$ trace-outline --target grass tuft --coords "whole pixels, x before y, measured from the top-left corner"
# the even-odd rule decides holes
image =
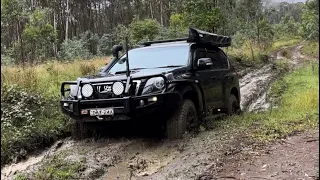
[[[82,171],[85,169],[85,159],[81,159],[76,161],[72,161],[65,159],[65,158],[68,153],[68,152],[65,153],[61,152],[60,153],[55,155],[51,157],[45,161],[42,167],[36,174],[34,178],[36,180],[58,179],[61,180],[73,179],[77,179],[77,175]]]
[[[293,46],[302,41],[302,38],[298,36],[296,37],[282,37],[276,40],[275,41],[271,47],[267,50],[268,53],[272,53],[279,50],[281,48],[286,47]]]
[[[315,57],[319,57],[319,42],[312,42],[309,41],[305,42],[302,48],[302,53],[306,55],[309,55]]]

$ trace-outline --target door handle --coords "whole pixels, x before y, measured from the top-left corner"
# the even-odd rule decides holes
[[[215,76],[212,76],[211,79],[215,80],[219,79]]]

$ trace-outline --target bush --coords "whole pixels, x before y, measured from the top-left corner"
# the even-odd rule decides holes
[[[308,55],[315,57],[319,57],[319,42],[316,42],[308,41],[303,45],[302,49],[301,49],[303,54]]]
[[[90,31],[86,31],[86,32],[81,34],[80,37],[80,38],[83,43],[84,48],[88,50],[92,55],[97,55],[98,51],[97,52],[98,46],[99,38],[97,34],[95,34]]]
[[[291,63],[290,64],[289,60],[284,58],[285,59],[280,59],[275,62],[274,64],[274,68],[280,73],[286,73],[290,71],[290,67]]]
[[[1,54],[1,65],[9,65],[14,63],[15,61],[13,58],[7,55],[5,55]]]
[[[1,89],[1,166],[14,160],[19,160],[27,155],[27,151],[31,151],[51,144],[54,141],[69,134],[69,126],[65,124],[71,123],[61,113],[56,100],[50,99],[45,99],[42,94],[35,92],[29,92],[22,88],[16,85],[8,85],[4,84]]]
[[[61,50],[59,53],[59,58],[66,60],[83,59],[89,59],[91,55],[91,54],[85,45],[86,45],[84,41],[80,39],[74,38],[75,39],[64,41],[61,45]]]
[[[226,52],[228,56],[230,56],[236,61],[244,65],[249,66],[258,66],[263,62],[269,61],[268,60],[268,56],[266,56],[263,52],[258,46],[258,45],[248,39],[243,39],[244,41],[244,43],[238,46],[231,46],[230,48],[226,48],[225,52]]]
[[[262,62],[266,63],[269,62],[269,55],[262,53],[258,55],[258,60],[259,58]]]
[[[96,71],[96,67],[92,64],[87,64],[89,63],[85,64],[87,63],[83,63],[81,64],[80,65],[80,71],[82,75],[87,75],[94,74]]]
[[[155,38],[159,33],[160,29],[160,25],[157,21],[152,19],[138,20],[138,18],[136,16],[130,25],[129,25],[132,35],[133,38],[135,42],[139,42],[144,39],[149,40],[154,40]]]
[[[238,31],[232,36],[232,45],[236,47],[241,47],[245,42],[247,38],[244,34]]]
[[[112,53],[112,46],[115,44],[113,44],[115,40],[114,36],[110,34],[104,34],[100,39],[98,43],[98,55],[106,55],[104,56],[108,55]]]

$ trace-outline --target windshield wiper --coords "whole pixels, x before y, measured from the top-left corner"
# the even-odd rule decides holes
[[[126,69],[125,71],[118,71],[113,74],[119,74],[126,73]],[[130,71],[138,70],[143,69],[147,69],[145,68],[132,68],[134,69],[130,69]]]
[[[156,68],[166,68],[177,67],[181,67],[183,65],[167,65],[169,66],[165,66],[155,67]]]

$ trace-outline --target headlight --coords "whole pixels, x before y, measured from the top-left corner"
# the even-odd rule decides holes
[[[156,78],[152,78],[148,80],[144,87],[142,94],[145,94],[154,92],[158,92],[164,90],[165,86],[165,82],[164,78],[160,77],[154,77]]]
[[[124,86],[123,83],[119,82],[115,82],[114,84],[113,82],[112,89],[113,93],[116,95],[121,95],[122,94],[124,90]]]
[[[91,86],[93,85],[87,84],[86,84],[82,86],[81,91],[82,95],[87,98],[91,96],[92,96],[92,95],[94,91],[93,87]]]

